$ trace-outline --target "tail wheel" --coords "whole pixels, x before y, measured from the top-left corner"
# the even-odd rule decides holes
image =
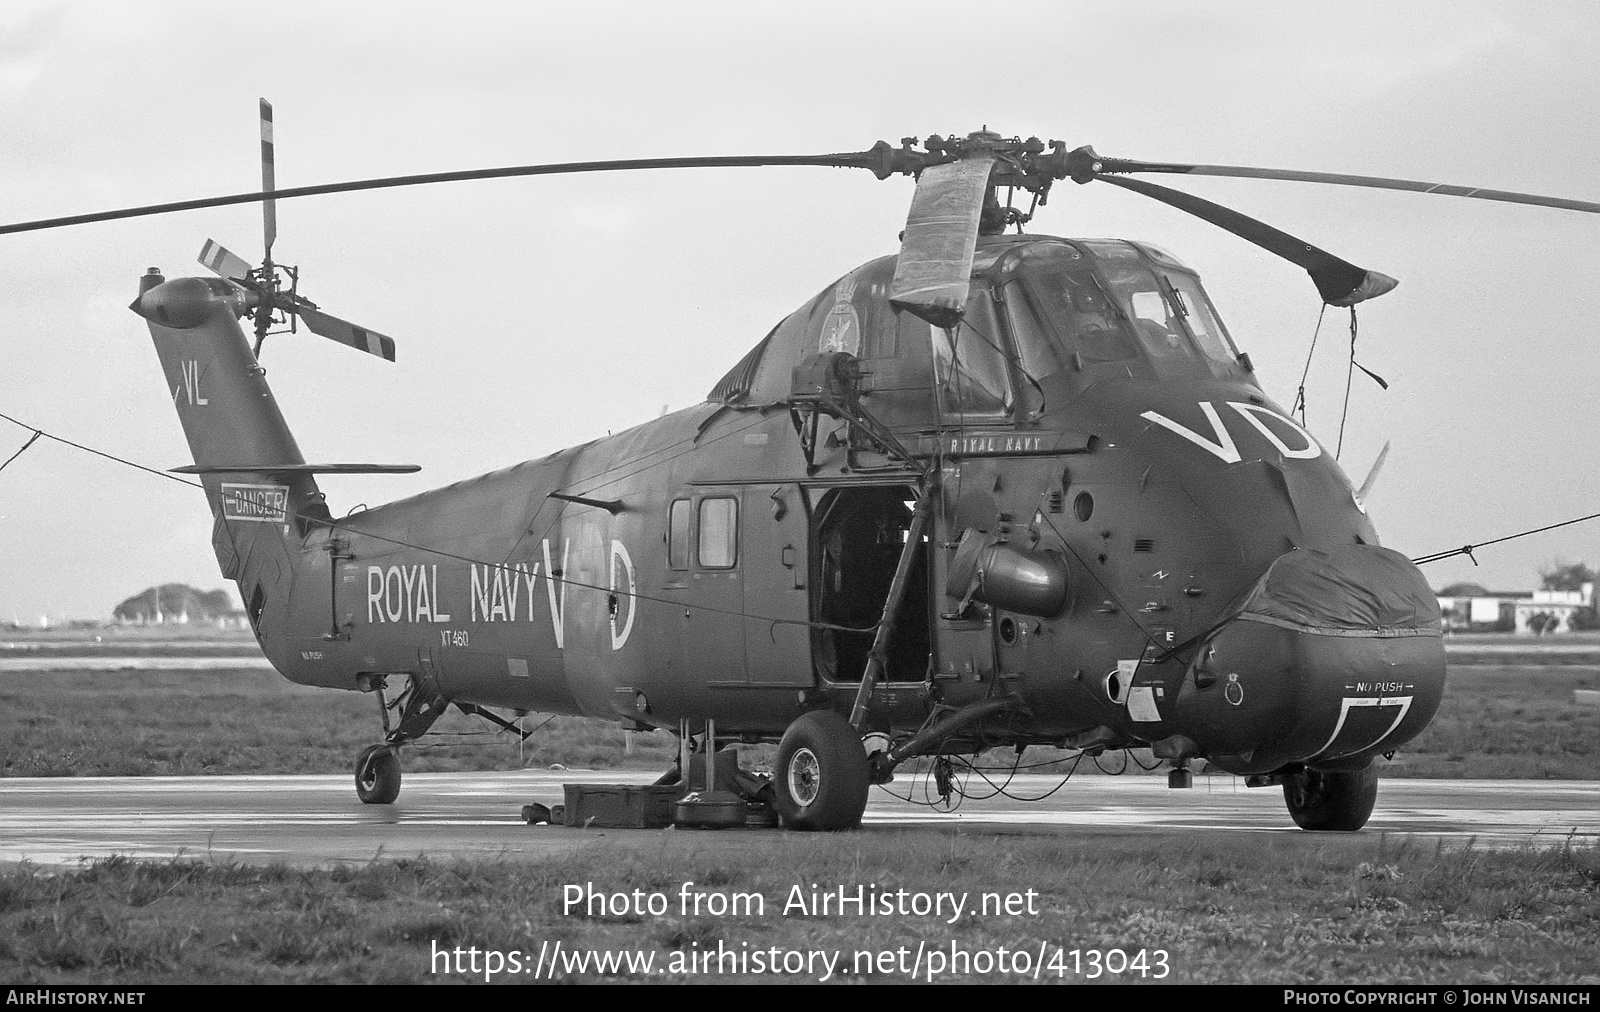
[[[1378,787],[1377,767],[1373,765],[1359,772],[1333,772],[1308,769],[1284,778],[1283,788],[1286,805],[1296,824],[1304,830],[1353,832],[1364,827],[1375,805]]]
[[[395,802],[401,787],[401,767],[398,757],[388,744],[372,745],[361,752],[355,765],[355,784],[358,797],[364,804],[389,804]]]
[[[776,806],[787,827],[811,831],[836,831],[858,826],[866,804],[869,782],[866,754],[856,730],[839,714],[829,711],[813,711],[800,716],[788,727],[781,741],[774,770]]]

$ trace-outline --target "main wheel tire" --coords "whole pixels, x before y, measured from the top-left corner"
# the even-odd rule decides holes
[[[1284,777],[1283,788],[1286,805],[1296,824],[1304,830],[1354,832],[1364,826],[1375,806],[1378,788],[1377,767],[1373,765],[1361,771],[1345,772],[1308,770]]]
[[[868,796],[869,778],[866,756],[860,737],[848,721],[833,711],[813,711],[802,715],[789,726],[781,741],[774,769],[775,804],[786,826],[805,831],[837,831],[859,826]]]
[[[395,802],[401,787],[401,767],[398,757],[390,746],[382,744],[370,746],[359,755],[355,767],[355,784],[358,797],[364,804],[389,804]]]

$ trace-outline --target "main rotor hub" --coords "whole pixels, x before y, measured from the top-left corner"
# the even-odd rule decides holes
[[[921,141],[913,137],[902,138],[899,149],[881,140],[870,149],[871,162],[868,166],[880,180],[894,174],[918,176],[926,167],[966,159],[989,157],[995,162],[990,181],[994,187],[1018,187],[1045,197],[1053,181],[1087,173],[1085,181],[1097,168],[1092,150],[1084,148],[1068,153],[1065,142],[1052,140],[1047,143],[1035,136],[1007,138],[993,131],[979,130],[964,137],[931,135]]]

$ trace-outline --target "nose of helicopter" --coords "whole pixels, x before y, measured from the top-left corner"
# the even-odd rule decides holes
[[[1267,773],[1294,761],[1329,769],[1363,767],[1372,756],[1395,749],[1420,733],[1438,708],[1443,689],[1445,666],[1438,602],[1418,569],[1400,554],[1377,546],[1354,544],[1327,551],[1304,549],[1281,555],[1249,592],[1237,613],[1206,641],[1187,671],[1176,705],[1176,718],[1215,765],[1234,773]]]

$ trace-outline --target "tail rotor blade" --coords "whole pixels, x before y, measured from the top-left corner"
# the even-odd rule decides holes
[[[260,98],[260,126],[262,173],[262,192],[269,194],[275,192],[275,165],[272,105],[264,98]],[[263,202],[263,217],[265,260],[270,263],[277,230],[275,200],[269,195]]]
[[[303,323],[314,333],[391,362],[395,361],[395,343],[392,338],[367,329],[309,307],[301,306],[295,310]]]
[[[198,258],[200,263],[218,275],[231,280],[243,281],[250,275],[252,268],[248,263],[214,241],[208,238]]]

